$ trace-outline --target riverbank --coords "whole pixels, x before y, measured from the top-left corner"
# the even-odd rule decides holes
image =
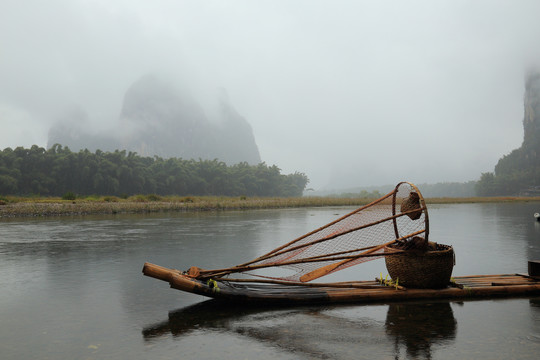
[[[319,207],[328,206],[362,206],[374,200],[365,198],[339,198],[317,197],[287,198],[216,197],[162,197],[154,195],[138,195],[125,199],[109,196],[70,200],[63,200],[59,198],[36,198],[2,197],[0,201],[0,218],[27,217],[78,216],[101,214],[151,213],[172,211],[183,212],[268,209],[275,208]],[[471,198],[436,198],[426,199],[427,204],[470,203],[530,202],[540,201],[540,197],[475,197]]]

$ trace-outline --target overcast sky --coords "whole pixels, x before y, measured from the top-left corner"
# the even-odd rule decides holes
[[[313,188],[391,184],[404,180],[420,183],[477,180],[482,172],[492,171],[498,159],[522,144],[524,76],[528,68],[540,65],[540,1],[433,1],[411,1],[219,0],[213,1],[111,0],[0,0],[0,148],[37,145],[46,146],[49,127],[67,109],[76,105],[86,111],[92,128],[105,128],[118,119],[125,90],[142,75],[152,72],[164,73],[181,83],[186,83],[197,95],[213,94],[219,86],[227,90],[232,104],[251,125],[263,162],[280,167],[284,173],[299,171],[307,174]]]

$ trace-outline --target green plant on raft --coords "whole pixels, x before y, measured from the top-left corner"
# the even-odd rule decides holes
[[[378,281],[380,285],[391,287],[395,287],[396,290],[403,289],[403,288],[399,286],[399,278],[396,278],[396,279],[395,283],[392,279],[388,279],[389,274],[387,274],[384,279],[381,272],[379,278],[376,278],[376,281]]]
[[[213,280],[214,279],[210,279],[207,281],[207,285],[211,288],[213,292],[219,292],[220,290],[218,286],[218,285],[217,281]]]

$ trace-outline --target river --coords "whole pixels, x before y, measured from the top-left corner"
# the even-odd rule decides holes
[[[203,268],[226,267],[249,260],[351,211],[348,207],[297,209],[73,217],[38,219],[0,219],[0,359],[9,359],[396,359],[402,358],[451,359],[537,359],[540,352],[540,297],[456,302],[440,301],[405,303],[277,308],[224,307],[202,297],[170,289],[167,283],[142,276],[141,269],[145,261],[173,268],[186,269],[193,265]],[[430,240],[455,246],[456,262],[453,275],[527,273],[527,260],[540,258],[540,224],[534,220],[533,213],[540,210],[540,202],[517,203],[429,205]],[[379,259],[333,274],[333,280],[369,280],[385,272],[384,260]]]

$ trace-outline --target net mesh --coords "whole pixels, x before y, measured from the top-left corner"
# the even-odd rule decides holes
[[[427,210],[424,200],[419,191],[412,183],[402,182],[397,185],[393,191],[375,201],[352,212],[322,227],[300,237],[254,260],[220,272],[215,272],[213,275],[224,275],[236,272],[244,272],[251,275],[289,281],[309,281],[317,277],[335,272],[357,264],[383,256],[384,250],[384,245],[396,241],[405,241],[416,236],[422,237],[427,241],[429,231]],[[253,270],[258,270],[270,267],[282,267],[290,271],[287,275],[279,276],[265,275]],[[314,275],[322,270],[322,275]],[[210,270],[206,275],[212,275]]]

